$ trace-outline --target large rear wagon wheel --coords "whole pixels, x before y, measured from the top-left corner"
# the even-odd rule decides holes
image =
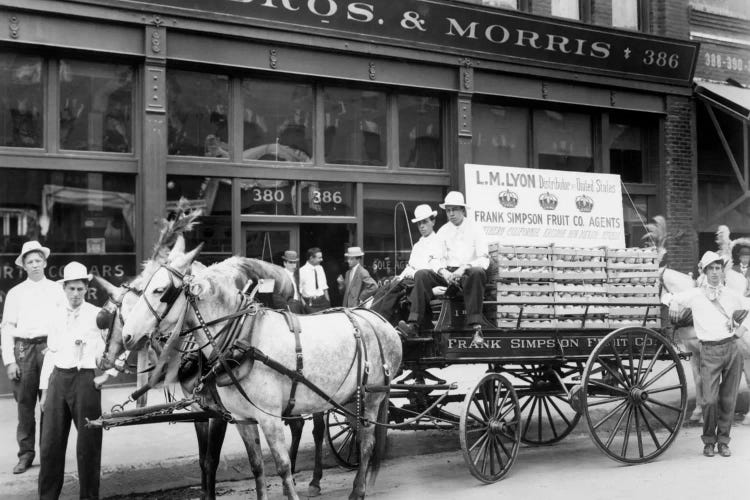
[[[462,404],[462,411],[459,423],[460,441],[464,459],[472,475],[484,483],[492,483],[498,481],[509,471],[516,460],[520,444],[520,412],[518,399],[512,384],[503,376],[496,373],[489,373],[484,376],[466,396]]]
[[[591,438],[599,449],[609,457],[617,461],[630,464],[647,462],[659,456],[673,443],[682,425],[687,404],[687,385],[681,359],[671,343],[660,334],[647,328],[634,327],[616,330],[603,338],[590,355],[585,368],[582,383],[583,412]]]

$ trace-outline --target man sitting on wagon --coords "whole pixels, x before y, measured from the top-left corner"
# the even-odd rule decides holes
[[[467,218],[467,207],[462,193],[455,191],[447,193],[444,203],[439,206],[445,210],[449,223],[445,225],[436,233],[442,246],[442,264],[437,272],[430,269],[419,270],[414,274],[415,285],[410,295],[411,306],[408,322],[399,321],[399,330],[408,337],[416,335],[420,326],[430,314],[429,304],[433,296],[433,287],[454,285],[463,289],[466,312],[466,323],[472,326],[474,332],[472,343],[480,346],[485,344],[482,334],[482,311],[485,285],[487,281],[486,271],[489,266],[489,252],[484,230]]]

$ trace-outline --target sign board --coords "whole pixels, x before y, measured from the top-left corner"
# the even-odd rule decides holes
[[[625,241],[620,176],[616,175],[466,164],[465,171],[466,199],[470,207],[468,217],[484,228],[490,242],[526,246],[542,246],[552,244],[573,247],[596,247],[625,248]]]
[[[442,0],[380,0],[359,1],[349,0],[143,0],[134,0],[127,4],[143,4],[149,13],[160,11],[178,15],[272,28],[278,28],[375,43],[430,50],[508,62],[516,62],[581,72],[683,85],[691,84],[699,43],[558,19],[554,19],[503,9],[496,9]]]

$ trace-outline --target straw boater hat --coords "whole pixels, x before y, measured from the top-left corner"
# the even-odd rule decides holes
[[[364,253],[360,247],[349,247],[347,251],[344,255],[346,258],[363,257]]]
[[[417,223],[426,219],[437,216],[437,211],[431,209],[430,205],[426,204],[421,204],[415,208],[414,214],[414,218],[411,220],[413,223]]]
[[[445,209],[446,206],[460,206],[466,208],[468,208],[464,200],[464,196],[461,192],[457,191],[452,191],[447,194],[443,203],[439,205],[441,209]]]
[[[82,264],[78,262],[73,261],[68,264],[64,267],[63,274],[63,278],[57,281],[59,283],[63,283],[70,281],[83,280],[87,282],[92,279],[92,275],[88,273],[86,267]]]
[[[289,262],[298,262],[298,255],[296,251],[292,250],[286,250],[283,255],[283,260]]]
[[[15,260],[15,264],[20,267],[23,267],[23,260],[26,254],[34,251],[39,252],[43,254],[45,259],[49,258],[50,249],[41,245],[38,241],[28,241],[23,244],[22,249],[19,255]]]
[[[722,264],[722,267],[725,263],[724,258],[716,252],[710,251],[706,251],[702,257],[699,263],[699,267],[701,271],[705,271],[705,268],[714,263],[718,262]]]

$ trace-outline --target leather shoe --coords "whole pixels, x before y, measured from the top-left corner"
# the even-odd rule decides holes
[[[718,454],[723,457],[730,457],[731,455],[731,451],[728,445],[720,443],[718,446]]]
[[[14,466],[13,470],[13,474],[19,474],[23,473],[31,467],[31,462],[25,459],[21,459],[16,466]]]
[[[411,338],[417,336],[417,327],[416,323],[409,322],[408,323],[402,320],[398,322],[397,330],[406,338]]]
[[[714,457],[715,455],[714,445],[712,444],[706,444],[704,447],[703,451],[703,455],[707,457]]]

